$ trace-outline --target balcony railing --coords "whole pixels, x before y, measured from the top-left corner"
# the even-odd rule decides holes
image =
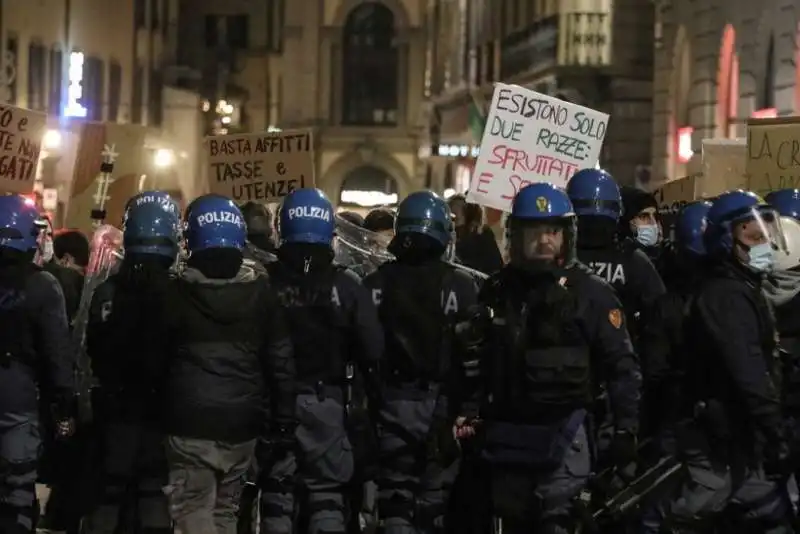
[[[533,23],[526,28],[507,37],[501,43],[501,75],[503,80],[525,73],[536,72],[555,66],[574,66],[601,67],[611,65],[611,18],[608,12],[573,12],[559,14]]]

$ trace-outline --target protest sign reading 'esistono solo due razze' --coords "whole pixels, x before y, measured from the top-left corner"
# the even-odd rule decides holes
[[[533,182],[548,182],[563,188],[571,176],[580,169],[596,167],[610,116],[606,114],[514,85],[496,84],[480,148],[479,156],[472,177],[468,194],[468,201],[509,212],[514,197],[523,186]]]

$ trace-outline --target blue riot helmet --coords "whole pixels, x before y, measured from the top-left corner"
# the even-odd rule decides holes
[[[221,195],[209,194],[197,198],[187,207],[185,215],[186,227],[185,235],[187,247],[190,253],[211,249],[228,249],[243,250],[246,242],[246,229],[244,219],[240,210],[232,200]]]
[[[506,223],[507,240],[510,263],[525,266],[547,263],[567,266],[575,259],[576,215],[569,197],[563,190],[549,183],[540,182],[531,184],[522,188],[513,200],[511,212]]]
[[[34,202],[20,195],[13,194],[11,195],[0,196],[0,248],[11,249],[21,252],[34,252],[38,246],[38,238],[41,231],[47,226],[37,210]]]
[[[439,244],[444,250],[449,245],[453,238],[454,224],[450,208],[445,200],[434,192],[425,190],[411,193],[399,204],[394,224],[396,237],[411,234],[418,234],[427,236]]]
[[[123,240],[125,252],[137,254],[153,254],[175,259],[178,253],[181,236],[180,211],[177,203],[167,193],[159,191],[148,191],[137,194],[128,201],[123,219]]]
[[[618,221],[622,213],[622,200],[619,187],[611,175],[602,169],[587,168],[579,171],[571,177],[567,185],[567,194],[578,216],[593,215],[607,217]]]
[[[450,260],[454,257],[454,250],[450,245],[454,242],[453,235],[455,228],[452,213],[446,201],[434,192],[428,190],[415,192],[409,195],[399,204],[394,223],[395,234],[388,246],[388,250],[400,259],[416,258],[416,261],[438,258]]]
[[[281,244],[297,243],[323,245],[331,246],[335,235],[335,221],[333,205],[323,191],[313,188],[295,190],[285,197],[280,209],[278,225],[278,231]]]
[[[786,253],[786,246],[777,211],[752,192],[740,190],[734,190],[719,195],[714,201],[707,215],[708,224],[704,238],[705,245],[708,252],[720,258],[730,258],[757,272],[769,272],[774,265],[776,249]]]
[[[765,197],[765,201],[770,205],[783,217],[789,217],[800,220],[800,190],[796,189],[783,189],[771,192]]]
[[[704,235],[707,225],[707,215],[713,203],[706,200],[701,201],[693,202],[683,207],[678,214],[675,223],[675,239],[676,245],[680,251],[687,252],[696,256],[703,256],[707,253],[704,241]]]

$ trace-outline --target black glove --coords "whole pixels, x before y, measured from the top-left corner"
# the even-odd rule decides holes
[[[635,434],[629,431],[617,431],[612,440],[609,451],[612,464],[618,468],[623,468],[628,466],[636,461],[637,457],[638,442]]]

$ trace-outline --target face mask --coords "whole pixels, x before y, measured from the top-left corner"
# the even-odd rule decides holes
[[[749,251],[749,259],[747,265],[753,270],[757,272],[767,272],[771,271],[774,264],[774,251],[771,242],[752,246]]]
[[[648,247],[656,245],[658,241],[659,229],[657,225],[642,225],[637,228],[636,235],[636,239],[642,246]]]
[[[48,239],[43,243],[41,252],[41,256],[44,263],[47,263],[51,261],[54,253],[53,245],[52,241]]]

